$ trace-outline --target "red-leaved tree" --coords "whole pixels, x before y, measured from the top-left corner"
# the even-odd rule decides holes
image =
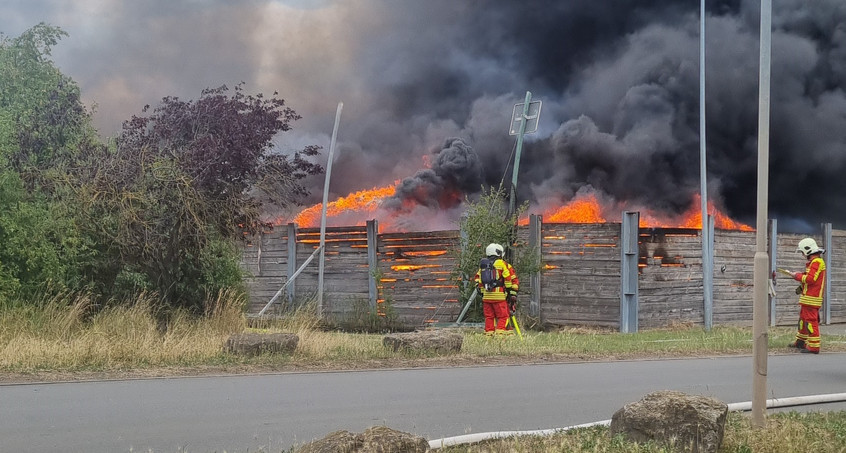
[[[300,181],[307,176],[323,172],[322,167],[307,160],[319,152],[320,147],[312,146],[290,154],[279,153],[274,147],[274,139],[300,117],[277,96],[246,95],[240,84],[231,92],[225,87],[204,90],[198,100],[183,101],[175,97],[165,97],[160,105],[126,121],[113,151],[96,162],[88,184],[90,209],[102,237],[110,239],[112,268],[117,269],[106,284],[105,292],[154,290],[174,306],[198,308],[215,291],[239,282],[238,249],[232,243],[244,233],[261,228],[262,214],[272,206],[283,207],[296,203],[307,191]]]

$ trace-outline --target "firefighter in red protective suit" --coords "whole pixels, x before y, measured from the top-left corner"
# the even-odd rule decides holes
[[[514,303],[516,303],[516,294],[519,288],[519,281],[512,267],[503,260],[504,250],[501,245],[493,243],[486,247],[486,255],[492,263],[497,283],[493,285],[484,285],[482,279],[482,268],[477,272],[474,279],[482,293],[483,311],[485,317],[484,330],[486,335],[503,334],[513,334],[512,330],[506,330],[506,324],[509,317],[509,296],[513,295]]]
[[[820,256],[826,251],[819,247],[813,238],[805,238],[800,241],[797,248],[797,252],[802,253],[807,259],[805,271],[791,273],[794,279],[802,283],[797,290],[799,297],[800,312],[796,340],[789,346],[800,349],[800,352],[818,354],[820,349],[819,313],[823,300],[823,293],[825,282],[826,266],[824,261]]]

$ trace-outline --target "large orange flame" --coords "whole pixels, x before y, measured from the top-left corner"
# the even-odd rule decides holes
[[[364,218],[365,214],[375,212],[383,199],[395,195],[396,183],[393,185],[373,188],[368,190],[362,190],[340,198],[327,204],[327,217],[337,216],[341,214],[351,214],[355,213],[360,214],[359,218]],[[316,227],[320,225],[320,220],[322,212],[322,203],[318,203],[300,212],[292,221],[303,227]]]
[[[561,207],[546,210],[543,214],[544,221],[551,223],[604,223],[608,217],[617,217],[612,214],[604,214],[602,206],[594,193],[580,195]],[[688,228],[701,229],[702,225],[701,204],[699,195],[695,195],[689,208],[679,216],[669,216],[660,214],[648,209],[640,209],[640,227]],[[755,231],[752,227],[735,221],[717,209],[712,201],[708,201],[708,213],[714,217],[715,228],[732,230]],[[528,219],[523,218],[519,223],[523,225],[528,224]]]
[[[702,220],[701,203],[701,199],[699,194],[694,196],[690,206],[682,215],[675,219],[661,218],[650,212],[645,213],[641,212],[641,226],[658,227],[667,227],[690,228],[701,229],[703,224]],[[750,231],[754,231],[753,227],[735,221],[715,207],[713,201],[708,201],[707,211],[714,219],[715,228],[730,230]]]
[[[602,210],[598,201],[595,196],[581,198],[576,198],[566,205],[561,207],[547,215],[543,216],[544,220],[551,223],[603,223],[606,221],[602,214]]]
[[[394,195],[399,181],[392,185],[359,191],[331,202],[327,205],[327,217],[336,217],[335,223],[342,222],[346,225],[362,225],[377,211],[382,200]],[[616,205],[605,206],[599,200],[596,193],[582,193],[563,206],[547,209],[542,213],[545,223],[603,223],[620,218],[620,208]],[[679,216],[670,216],[647,209],[640,209],[640,227],[688,228],[702,229],[702,222],[700,198],[697,193],[693,198],[689,208]],[[708,202],[708,211],[714,218],[715,228],[733,230],[754,231],[753,227],[735,221],[715,207],[713,201]],[[320,223],[322,204],[316,204],[300,212],[292,221],[303,227],[318,227]],[[394,229],[390,218],[380,219],[380,231]],[[519,224],[528,225],[528,218],[521,218]]]

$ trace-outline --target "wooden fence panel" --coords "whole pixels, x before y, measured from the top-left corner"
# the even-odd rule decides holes
[[[368,307],[369,293],[368,281],[369,269],[367,261],[367,236],[366,227],[327,228],[325,232],[325,245],[323,307],[323,314],[330,322],[343,319],[353,310],[364,310]],[[297,231],[297,259],[298,267],[320,246],[320,228],[302,228]],[[303,271],[296,279],[297,297],[310,297],[316,293],[319,269],[319,254]]]
[[[250,239],[244,249],[242,257],[242,268],[246,274],[245,282],[249,290],[248,313],[258,313],[271,299],[287,279],[287,229],[283,226],[263,232]]]
[[[826,262],[830,285],[830,305],[831,323],[842,323],[846,322],[846,231],[836,230],[832,232],[832,244],[823,256]]]
[[[380,234],[378,240],[378,256],[380,275],[377,283],[379,290],[378,304],[386,304],[404,325],[419,327],[441,322],[453,322],[457,319],[462,307],[458,299],[458,285],[451,277],[455,262],[448,252],[459,245],[459,230],[445,231],[410,233],[390,233]]]
[[[752,322],[754,271],[754,256],[756,252],[756,232],[717,229],[714,233],[714,244],[713,289],[713,325],[728,325],[751,326]]]
[[[776,287],[776,325],[781,326],[796,325],[799,314],[798,297],[795,292],[798,282],[785,275],[777,274]],[[785,268],[795,272],[804,270],[806,258],[796,251],[798,242],[806,236],[797,234],[778,234],[776,258],[777,267]],[[814,239],[820,241],[819,236]]]
[[[620,328],[620,224],[542,224],[540,238],[543,267],[537,288],[533,288],[530,276],[521,276],[523,303],[528,304],[528,294],[538,290],[541,322],[548,327],[574,325]],[[452,231],[378,234],[376,243],[378,267],[378,310],[384,314],[386,301],[402,324],[412,327],[456,321],[465,301],[459,301],[457,284],[450,276],[455,264],[448,251],[459,243],[460,232]],[[662,327],[675,322],[703,324],[702,268],[700,231],[696,229],[654,228],[639,231],[638,324],[643,329]],[[324,281],[324,314],[335,320],[370,308],[366,226],[326,229],[327,241]],[[752,311],[755,232],[716,230],[714,248],[714,325],[751,325]],[[283,226],[258,234],[243,251],[242,266],[247,275],[250,314],[259,312],[288,279],[288,229]],[[825,258],[829,274],[831,323],[846,322],[846,231],[835,230]],[[775,320],[779,326],[795,325],[798,318],[797,295],[793,292],[798,283],[779,274],[776,287]],[[802,270],[806,259],[794,251],[804,234],[777,234],[777,266],[793,270]],[[296,300],[304,300],[316,296],[318,261],[316,257],[299,276],[295,284]],[[296,260],[301,265],[319,245],[319,228],[297,230]],[[528,230],[518,229],[518,244],[527,243]],[[822,245],[821,235],[811,236]],[[289,304],[283,293],[279,301]]]
[[[618,327],[620,318],[620,237],[621,225],[617,223],[601,224],[543,224],[541,233],[543,272],[540,279],[541,321],[548,326],[580,325],[602,327]]]
[[[641,228],[639,245],[640,267],[638,300],[639,304],[638,325],[644,329],[664,327],[674,323],[685,323],[704,324],[704,314],[702,272],[702,254],[700,233],[699,229]]]

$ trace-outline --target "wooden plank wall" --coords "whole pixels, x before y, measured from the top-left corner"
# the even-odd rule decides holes
[[[846,231],[836,230],[832,232],[832,244],[824,255],[829,274],[831,305],[831,323],[842,323],[846,322]]]
[[[363,310],[369,307],[369,268],[367,260],[367,232],[365,226],[326,228],[324,275],[323,310],[324,315],[329,322],[343,319],[354,310]],[[319,269],[319,254],[303,271],[296,279],[296,299],[310,299],[316,295]],[[320,228],[304,228],[297,230],[297,269],[318,248],[320,240]]]
[[[752,326],[754,265],[753,261],[756,250],[756,233],[743,231],[714,229],[714,262],[712,278],[713,286],[713,325],[729,325]],[[700,292],[699,300],[704,304],[704,298]],[[702,322],[704,326],[704,317]]]
[[[846,231],[834,230],[832,234],[832,243],[823,255],[829,275],[828,279],[830,286],[830,300],[823,302],[830,305],[830,323],[841,323],[846,322],[846,267],[842,264],[846,263]],[[793,290],[800,284],[786,276],[779,275],[777,279],[776,318],[776,325],[788,326],[797,324],[799,314],[798,297]],[[778,266],[794,271],[804,270],[806,260],[796,249],[798,242],[808,235],[788,234],[778,234]],[[820,246],[825,248],[823,235],[810,235]],[[823,311],[820,316],[825,321]]]
[[[639,265],[638,323],[639,329],[658,328],[680,323],[703,324],[702,248],[699,229],[650,228],[640,228]]]
[[[540,321],[547,327],[572,325],[620,328],[620,223],[599,224],[541,224],[541,254],[545,268],[540,275]],[[455,321],[463,305],[458,299],[457,283],[450,278],[454,262],[448,251],[458,244],[460,233],[454,230],[417,233],[386,233],[377,235],[378,285],[378,303],[389,303],[401,323],[412,327]],[[639,256],[639,329],[663,327],[673,323],[704,324],[699,229],[640,229]],[[715,229],[714,260],[714,325],[751,325],[753,292],[752,279],[756,233]],[[356,305],[369,306],[369,278],[366,227],[328,228],[324,283],[324,313],[329,317],[342,317],[354,310]],[[250,275],[247,279],[250,295],[249,313],[258,313],[288,278],[288,250],[287,225],[259,234],[243,252],[243,267]],[[830,273],[831,323],[846,322],[846,231],[835,230],[825,258]],[[776,286],[775,323],[781,326],[795,325],[798,316],[797,296],[793,292],[798,283],[779,275]],[[777,239],[777,266],[794,270],[803,270],[805,259],[794,250],[804,235],[779,233]],[[295,288],[295,301],[283,301],[288,305],[316,294],[318,263],[316,258],[298,277]],[[297,263],[303,263],[319,244],[319,228],[297,230]],[[528,294],[534,291],[529,276],[521,276],[524,310],[528,305]],[[526,243],[527,229],[522,227],[518,233],[518,243]],[[822,235],[814,235],[815,240],[823,244]]]
[[[785,275],[777,274],[776,281],[776,296],[775,300],[776,312],[775,320],[777,326],[796,325],[799,313],[798,298],[795,292],[798,282]],[[799,242],[806,235],[790,234],[784,234],[778,233],[776,259],[777,267],[785,268],[795,272],[804,270],[806,260],[796,249]],[[821,244],[821,236],[811,236]]]
[[[621,264],[620,237],[621,225],[617,223],[599,224],[542,224],[542,259],[545,265],[540,284],[541,300],[540,309],[541,323],[546,326],[560,326],[575,325],[618,328],[620,315],[620,268]]]
[[[459,245],[459,230],[413,233],[385,233],[378,236],[378,255],[380,273],[379,290],[379,304],[388,303],[393,311],[404,324],[414,326],[424,326],[431,323],[444,322],[455,322],[463,307],[458,298],[457,282],[451,278],[454,260],[448,252]]]
[[[354,301],[367,304],[369,298],[366,227],[342,227],[326,229],[326,243],[324,277],[323,312],[329,318],[341,316],[350,311]],[[249,245],[243,251],[242,268],[249,274],[246,279],[249,290],[249,313],[257,313],[265,306],[288,279],[288,227],[283,225],[252,239]],[[294,283],[294,300],[287,300],[286,294],[282,294],[271,308],[271,313],[283,312],[316,296],[319,265],[319,254],[299,275]],[[297,229],[296,246],[296,269],[319,247],[319,228]]]
[[[288,251],[287,244],[287,233],[286,226],[282,225],[261,233],[251,239],[244,248],[242,256],[242,269],[248,274],[245,279],[249,292],[248,313],[258,313],[271,299],[287,280],[287,255]]]

